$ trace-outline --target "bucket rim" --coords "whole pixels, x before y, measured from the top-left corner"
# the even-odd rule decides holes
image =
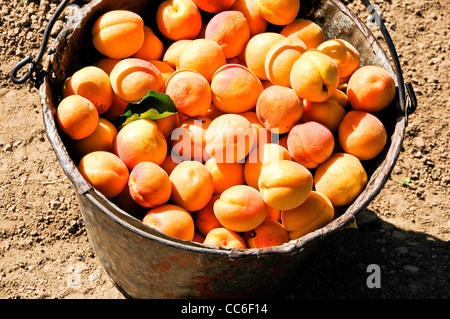
[[[126,229],[148,239],[153,240],[184,250],[188,250],[200,253],[227,255],[231,259],[279,254],[295,254],[317,241],[338,231],[355,222],[357,216],[379,193],[388,179],[400,154],[407,120],[406,116],[400,112],[396,113],[395,126],[390,146],[382,162],[373,173],[365,188],[351,205],[341,215],[325,226],[280,246],[261,248],[234,249],[212,247],[189,241],[185,241],[170,237],[146,225],[117,206],[92,187],[84,178],[78,170],[59,134],[54,117],[55,108],[52,104],[50,78],[50,74],[45,75],[39,89],[46,133],[59,162],[63,170],[73,185],[79,196],[86,196],[92,202],[108,217]],[[324,2],[334,5],[352,20],[370,43],[371,48],[387,58],[383,66],[395,77],[399,89],[403,84],[402,73],[400,69],[393,69],[382,48],[368,27],[348,8],[341,2],[337,0],[328,0]],[[99,4],[103,0],[94,0],[81,9],[79,13]],[[406,100],[405,96],[401,92],[397,96],[400,107],[404,107]],[[55,50],[46,59],[45,63],[49,65],[51,60],[59,50]],[[68,31],[69,26],[67,24],[60,33],[63,34]],[[82,19],[76,18],[73,23],[78,25]]]

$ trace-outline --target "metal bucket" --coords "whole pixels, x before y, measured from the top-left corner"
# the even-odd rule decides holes
[[[93,62],[98,58],[89,36],[94,21],[107,10],[126,9],[139,13],[150,27],[156,27],[153,19],[159,1],[141,0],[128,1],[106,0],[94,0],[82,8],[65,26],[50,49],[41,68],[36,71],[40,57],[34,60],[26,76],[17,80],[17,71],[32,61],[29,56],[13,70],[12,77],[16,83],[23,83],[35,71],[35,83],[39,88],[46,132],[63,170],[74,186],[91,245],[109,277],[125,296],[132,298],[258,298],[269,297],[285,287],[312,250],[322,238],[344,228],[355,220],[355,216],[365,208],[381,190],[388,178],[400,153],[408,116],[415,108],[416,104],[413,91],[409,83],[404,84],[399,62],[392,42],[383,24],[380,25],[394,62],[394,68],[385,53],[368,28],[347,7],[337,0],[322,1],[321,7],[309,17],[322,27],[327,38],[343,38],[353,44],[361,54],[361,63],[380,65],[393,75],[397,84],[397,94],[392,104],[378,115],[386,125],[388,140],[385,150],[375,159],[365,164],[370,179],[367,186],[354,203],[345,208],[341,215],[328,225],[282,246],[259,249],[213,249],[191,242],[174,239],[144,225],[137,219],[118,207],[89,185],[79,172],[67,149],[55,123],[55,107],[60,100],[61,85],[65,78],[81,67]],[[367,7],[371,4],[363,1]]]

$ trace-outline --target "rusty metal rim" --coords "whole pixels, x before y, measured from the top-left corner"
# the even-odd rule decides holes
[[[231,259],[276,254],[296,254],[307,246],[320,239],[342,229],[354,221],[356,215],[363,209],[378,195],[389,176],[400,153],[402,143],[407,120],[407,112],[396,121],[394,137],[385,159],[382,164],[373,175],[366,188],[343,214],[326,226],[281,246],[256,249],[248,249],[242,250],[234,249],[210,248],[200,244],[175,239],[145,225],[112,203],[87,183],[78,171],[67,151],[57,130],[53,115],[53,109],[50,102],[51,91],[49,87],[48,75],[46,75],[39,87],[43,109],[44,121],[48,137],[63,169],[81,196],[86,196],[107,216],[130,231],[148,239],[157,241],[176,248],[202,253],[226,255]],[[340,2],[336,0],[328,0],[356,23],[361,31],[371,43],[372,48],[382,49],[372,35],[371,31],[360,21],[358,17]],[[395,73],[401,85],[399,98],[402,109],[406,109],[406,105],[401,71],[397,68]],[[382,175],[376,173],[383,170]],[[99,2],[94,0],[94,4]]]

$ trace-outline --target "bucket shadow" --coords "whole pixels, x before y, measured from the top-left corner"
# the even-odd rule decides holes
[[[371,214],[374,221],[368,225],[360,226],[356,229],[345,229],[325,237],[297,272],[295,281],[276,298],[285,299],[419,299],[444,299],[449,298],[450,292],[448,288],[450,284],[450,243],[421,232],[403,230],[392,224],[378,218],[370,210],[366,210],[364,214]],[[375,273],[369,265],[375,265],[379,270],[379,287],[374,287],[374,277]]]

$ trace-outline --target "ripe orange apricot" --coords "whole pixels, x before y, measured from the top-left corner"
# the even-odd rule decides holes
[[[387,132],[382,122],[374,115],[364,111],[354,110],[347,113],[339,126],[338,135],[338,139],[343,151],[351,154],[362,160],[369,160],[375,158],[385,147],[387,139]]]
[[[303,204],[291,210],[282,211],[281,216],[282,223],[284,227],[289,233],[289,239],[297,239],[326,225],[334,219],[334,207],[330,200],[325,195],[313,190]]]
[[[98,67],[92,66],[87,66],[78,70],[63,83],[63,98],[73,94],[80,95],[91,101],[97,109],[99,114],[104,113],[111,105],[113,101],[113,91],[111,87],[110,79],[107,73]]]
[[[314,179],[315,190],[325,195],[332,202],[334,206],[344,206],[353,202],[366,186],[367,182],[367,173],[358,158],[353,155],[346,153],[334,153],[323,163],[319,165],[315,172]]]
[[[286,25],[292,23],[295,19],[299,11],[300,7],[300,0],[254,0],[257,8],[260,13],[262,17],[270,23],[276,25]]]
[[[242,235],[243,238],[246,243],[247,248],[260,248],[278,246],[282,245],[289,242],[289,236],[287,231],[280,222],[270,219],[265,219],[260,225],[253,230],[246,232]]]
[[[308,122],[298,124],[292,128],[288,135],[288,140],[287,140],[289,152],[293,160],[310,169],[315,168],[329,158],[333,152],[335,144],[334,136],[330,130],[323,125],[317,122],[310,121]]]
[[[292,89],[296,92],[298,96],[304,99],[316,102],[323,102],[332,96],[335,92],[339,84],[339,71],[336,62],[328,56],[318,51],[307,51],[300,56],[293,65],[290,74],[290,81]]]
[[[159,165],[164,161],[167,153],[167,143],[165,138],[161,131],[160,132],[155,122],[147,119],[141,119],[131,122],[120,129],[116,137],[114,145],[114,153],[119,156],[129,169],[131,170],[140,162],[149,161]]]
[[[229,113],[240,113],[248,111],[255,107],[258,98],[264,88],[260,80],[245,66],[238,64],[226,64],[218,69],[214,74],[211,81],[212,101],[219,110]]]
[[[149,62],[153,64],[160,72],[162,77],[163,87],[160,91],[164,93],[165,93],[165,85],[167,81],[171,74],[175,72],[175,69],[171,67],[168,63],[158,60],[149,60]]]
[[[229,229],[221,227],[222,228],[217,228],[213,229],[205,236],[204,245],[226,248],[233,249],[231,248],[238,249],[245,249],[246,247],[245,242],[239,234]]]
[[[337,64],[339,70],[340,78],[346,78],[350,76],[359,68],[360,64],[360,54],[356,48],[352,44],[345,40],[341,39],[332,39],[326,41],[322,43],[317,47],[317,51],[321,52],[331,57]]]
[[[171,139],[171,135],[173,131],[179,124],[179,118],[178,113],[177,113],[169,115],[163,118],[158,119],[154,120],[154,121],[158,128],[158,130],[162,132],[167,142],[170,143]]]
[[[178,164],[182,162],[182,159],[177,156],[173,154],[168,154],[164,160],[160,165],[161,168],[169,175]]]
[[[243,161],[250,151],[254,142],[254,135],[253,128],[247,119],[240,115],[231,113],[222,115],[213,120],[206,131],[205,140],[206,143],[205,150],[210,156],[215,158],[218,163],[234,163]]]
[[[59,104],[56,111],[56,118],[59,128],[71,138],[77,140],[87,137],[94,132],[98,125],[99,121],[99,117],[98,112],[94,104],[87,99],[79,95],[70,95],[63,99]]]
[[[162,2],[158,7],[156,14],[156,20],[159,31],[167,38],[174,41],[185,39],[193,39],[197,37],[200,32],[202,25],[202,18],[199,9],[192,0],[168,0]]]
[[[303,122],[314,121],[319,123],[325,126],[333,133],[337,133],[339,125],[344,117],[346,113],[345,107],[346,107],[348,103],[348,99],[345,93],[340,90],[336,90],[334,94],[330,98],[325,101],[321,102],[314,102],[306,100],[303,100],[303,109],[302,120]]]
[[[196,71],[185,69],[181,69],[174,72],[166,81],[166,94],[170,96],[179,112],[191,117],[202,116],[206,114],[210,107],[212,99],[211,85],[203,75]]]
[[[118,117],[124,114],[126,108],[128,103],[123,101],[114,93],[113,96],[113,100],[111,106],[105,112],[101,114],[102,117],[110,121],[112,121]]]
[[[79,171],[89,184],[101,193],[107,198],[111,198],[120,194],[126,186],[129,178],[129,172],[125,164],[114,154],[110,152],[100,151],[94,151],[84,156],[80,161],[77,167]]]
[[[214,191],[214,181],[212,175],[202,163],[195,161],[185,161],[180,163],[174,168],[169,177],[172,183],[172,190],[171,201],[189,211],[196,211],[201,209],[206,206],[211,199]]]
[[[266,143],[268,144],[261,145],[251,151],[246,161],[244,168],[244,177],[247,184],[252,187],[259,190],[258,182],[261,172],[262,166],[268,164],[272,161],[285,160],[291,160],[291,157],[287,149],[278,144],[272,143]]]
[[[172,132],[171,141],[172,147],[171,154],[177,156],[183,160],[195,160],[203,163],[208,157],[205,151],[206,140],[205,142],[206,132],[212,120],[206,117],[189,117],[182,121],[178,127]]]
[[[110,73],[114,67],[121,59],[116,59],[105,56],[104,56],[97,61],[92,65],[98,67],[107,73],[108,77],[110,74]]]
[[[114,141],[116,136],[118,132],[114,124],[100,116],[97,127],[93,133],[82,139],[77,140],[73,140],[70,144],[71,148],[77,156],[81,157],[91,152],[96,151],[104,151],[113,152],[114,148]]]
[[[267,207],[260,193],[255,189],[247,185],[237,185],[229,188],[223,192],[218,200],[214,204],[214,211],[215,215],[219,221],[224,227],[237,232],[242,232],[249,231],[255,228],[263,222],[267,215]]]
[[[244,163],[219,163],[215,158],[211,158],[206,161],[205,166],[210,172],[213,178],[214,182],[214,194],[220,194],[227,189],[233,186],[245,184],[244,173]]]
[[[232,6],[235,1],[236,0],[193,0],[197,7],[202,10],[211,13],[216,13],[224,11],[228,9]]]
[[[312,189],[313,183],[313,177],[310,171],[302,165],[294,161],[286,160],[280,160],[278,161],[272,161],[267,164],[262,166],[261,172],[258,181],[258,186],[263,198],[267,205],[275,209],[284,210],[292,209],[297,207],[305,201]]]
[[[168,174],[158,165],[152,162],[139,162],[130,173],[128,183],[131,197],[140,205],[149,208],[159,206],[165,204],[170,198],[172,186]]]
[[[171,204],[165,204],[151,209],[142,220],[143,224],[147,225],[169,236],[183,240],[192,240],[194,237],[195,228],[192,216],[186,210],[179,206]]]
[[[272,135],[270,131],[263,125],[259,119],[255,111],[248,111],[243,113],[238,114],[246,118],[250,123],[253,128],[254,132],[254,142],[252,148],[253,149],[260,145],[267,144],[265,143],[270,143],[272,139]]]
[[[256,113],[258,118],[267,130],[277,134],[283,134],[289,132],[291,128],[299,122],[303,113],[303,103],[292,88],[279,85],[274,85],[265,89],[260,95],[257,101],[256,108]]]
[[[395,81],[392,75],[381,67],[373,65],[368,65],[360,68],[353,73],[348,82],[347,89],[347,94],[349,102],[353,109],[371,112],[371,113],[380,111],[387,107],[392,102],[395,97],[396,91],[396,86]]]
[[[142,45],[140,49],[130,57],[146,60],[148,61],[151,60],[159,60],[163,57],[164,51],[164,45],[162,41],[158,38],[150,27],[144,25],[144,40]]]
[[[287,37],[274,44],[267,52],[265,60],[265,73],[268,79],[271,83],[291,88],[290,75],[292,67],[301,55],[307,51],[307,48],[303,41],[296,37]]]
[[[265,69],[265,60],[267,53],[273,45],[285,38],[281,34],[274,32],[264,32],[253,36],[250,38],[248,42],[244,52],[246,67],[251,71],[261,80],[268,80],[268,78]]]
[[[188,69],[196,71],[201,74],[210,82],[215,71],[220,67],[226,64],[227,62],[220,46],[214,41],[206,39],[195,39],[186,45],[180,54],[179,61],[179,67],[182,69]]]
[[[216,42],[222,49],[226,59],[236,57],[244,51],[246,45],[250,38],[250,28],[246,18],[242,12],[233,10],[228,10],[215,14],[208,23],[205,30],[205,38]]]
[[[93,26],[91,33],[94,46],[99,52],[106,56],[117,59],[121,59],[129,57],[138,51],[141,47],[144,41],[144,23],[142,18],[137,14],[128,10],[112,10],[107,12],[97,19]]]
[[[283,36],[287,37],[293,35],[303,41],[308,48],[309,49],[313,49],[325,41],[325,37],[322,28],[314,22],[310,20],[299,18],[284,27],[280,32]]]
[[[220,223],[214,213],[214,209],[213,209],[215,201],[220,198],[220,194],[215,194],[217,195],[213,195],[211,199],[205,207],[196,212],[195,211],[194,220],[195,225],[199,232],[205,236],[213,229],[223,227]]]
[[[232,10],[239,11],[243,13],[245,18],[246,18],[250,28],[250,36],[253,36],[257,34],[265,32],[267,27],[267,21],[262,17],[257,8],[253,0],[235,0],[233,5],[228,9]]]
[[[140,59],[134,58],[128,58],[122,60],[115,65],[110,75],[111,85],[116,95],[125,102],[138,102],[151,90],[156,91],[160,91],[163,86],[163,81],[161,73],[151,62]]]
[[[175,70],[179,70],[179,58],[182,51],[186,45],[193,41],[192,39],[183,39],[176,41],[169,45],[164,54],[162,60],[165,64],[166,63]]]

